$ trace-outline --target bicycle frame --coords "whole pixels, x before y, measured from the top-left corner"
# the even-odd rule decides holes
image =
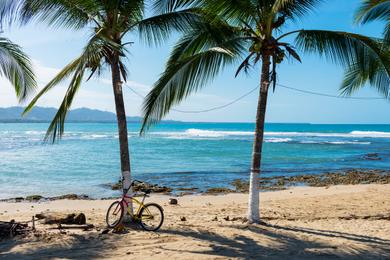
[[[132,216],[132,218],[137,219],[139,215],[141,210],[144,206],[145,205],[144,202],[147,196],[147,194],[144,194],[141,202],[135,198],[136,193],[132,193],[134,194],[128,195],[127,194],[122,196],[121,204],[127,208],[127,210],[128,214]],[[130,204],[129,200],[131,200],[134,206],[134,204],[135,204],[139,205],[137,210],[135,214],[131,212],[130,208],[127,206]]]

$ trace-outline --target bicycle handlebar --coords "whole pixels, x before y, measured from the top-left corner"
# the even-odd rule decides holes
[[[141,184],[145,182],[137,180],[134,179],[131,183],[130,186],[126,189],[125,190],[125,194],[127,194],[131,187],[134,187],[136,183],[140,183]]]

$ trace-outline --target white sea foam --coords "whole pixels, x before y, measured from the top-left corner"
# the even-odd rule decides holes
[[[351,134],[358,137],[365,137],[382,138],[390,138],[390,132],[386,132],[372,131],[352,131]]]
[[[363,145],[367,145],[371,144],[371,142],[367,142],[353,141],[312,141],[306,140],[308,141],[301,141],[298,143],[307,144],[330,144],[339,145],[354,144]]]
[[[368,131],[362,131],[356,130],[348,133],[338,133],[316,132],[265,132],[266,142],[275,143],[279,143],[295,141],[300,141],[302,143],[322,143],[345,144],[369,144],[369,142],[363,142],[356,140],[352,141],[348,140],[320,140],[322,141],[314,140],[299,140],[302,137],[306,137],[317,138],[315,137],[333,138],[337,137],[344,138],[390,138],[390,132]],[[184,131],[151,132],[150,136],[160,136],[171,139],[203,139],[226,138],[236,138],[249,137],[255,134],[251,131],[241,131],[207,130],[192,128]],[[118,137],[113,133],[96,133],[74,132],[65,132],[64,137],[74,139],[91,139],[114,138]],[[25,134],[33,136],[41,135],[43,136],[46,132],[44,131],[25,131]],[[138,132],[129,132],[129,136],[138,136]],[[298,140],[294,139],[299,138]]]
[[[315,132],[265,132],[265,136],[280,137],[328,137],[363,138],[390,138],[390,132],[363,131],[353,131],[349,133],[337,133]],[[174,138],[197,137],[204,137],[215,138],[229,136],[250,136],[254,133],[250,131],[222,131],[212,130],[192,129],[188,129],[183,132],[155,132],[152,134],[169,136]]]
[[[25,134],[30,135],[41,135],[47,133],[44,131],[37,131],[31,130],[33,131],[25,131]]]
[[[185,131],[186,135],[192,136],[203,137],[215,137],[234,136],[242,136],[253,135],[253,133],[248,131],[217,131],[209,130],[193,129],[189,129]]]
[[[272,143],[283,143],[290,142],[293,140],[290,138],[267,138],[266,137],[265,142]]]
[[[353,137],[358,138],[390,138],[390,132],[385,132],[365,131],[353,131],[349,133],[332,133],[310,132],[265,132],[266,137],[267,136],[287,136],[294,137],[294,136],[298,137],[302,136],[303,137],[342,137],[349,138]]]
[[[302,138],[338,138],[354,138],[358,139],[363,138],[390,138],[390,132],[364,131],[354,131],[347,133],[337,133],[315,132],[265,132],[265,142],[276,143],[299,141],[302,143],[317,143],[340,144],[370,144],[370,142],[358,140],[302,140]],[[229,131],[207,130],[191,128],[184,131],[170,132],[154,132],[150,135],[156,135],[171,139],[207,139],[251,137],[254,133],[250,131]]]

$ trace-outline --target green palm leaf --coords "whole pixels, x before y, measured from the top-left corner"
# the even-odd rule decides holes
[[[180,32],[186,31],[193,23],[197,23],[200,18],[198,13],[198,9],[194,8],[182,10],[165,13],[148,18],[147,18],[134,25],[138,27],[139,33],[141,40],[149,45],[159,45],[164,41],[171,35],[173,30]]]
[[[363,2],[361,6],[357,11],[355,15],[355,20],[364,24],[370,22],[378,20],[382,20],[388,22],[389,22],[390,12],[390,1],[388,0],[363,0]]]
[[[80,87],[85,72],[88,68],[93,73],[100,69],[102,59],[110,54],[118,46],[113,46],[111,41],[104,41],[97,35],[93,36],[89,42],[81,56],[70,63],[55,76],[34,98],[25,109],[24,114],[28,113],[42,96],[60,83],[72,76],[68,89],[60,106],[47,131],[45,141],[50,139],[54,142],[57,137],[62,137],[64,130],[64,125],[67,114],[70,108],[76,93]]]
[[[390,0],[364,0],[361,6],[357,11],[355,15],[355,21],[364,24],[374,21],[382,21],[386,22],[384,33],[384,38],[387,42],[387,45],[390,41]]]
[[[15,87],[16,94],[20,101],[24,101],[29,95],[35,91],[36,87],[36,82],[31,62],[27,55],[23,52],[19,46],[13,43],[7,39],[0,37],[0,75],[6,77],[11,83]]]
[[[356,34],[343,32],[331,31],[324,31],[314,30],[306,31],[302,30],[298,35],[296,39],[297,46],[307,52],[317,53],[327,58],[336,63],[343,65],[347,68],[345,77],[341,86],[342,94],[346,95],[351,94],[358,89],[364,86],[365,83],[369,83],[386,97],[389,97],[390,86],[389,82],[390,76],[390,53],[388,48],[384,48],[383,41]]]

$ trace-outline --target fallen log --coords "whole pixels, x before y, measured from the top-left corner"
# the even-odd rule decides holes
[[[84,214],[82,213],[78,214],[72,213],[74,214],[66,214],[46,213],[40,213],[42,214],[37,214],[34,216],[38,219],[43,221],[43,224],[67,224],[82,225],[86,224],[86,218]]]

